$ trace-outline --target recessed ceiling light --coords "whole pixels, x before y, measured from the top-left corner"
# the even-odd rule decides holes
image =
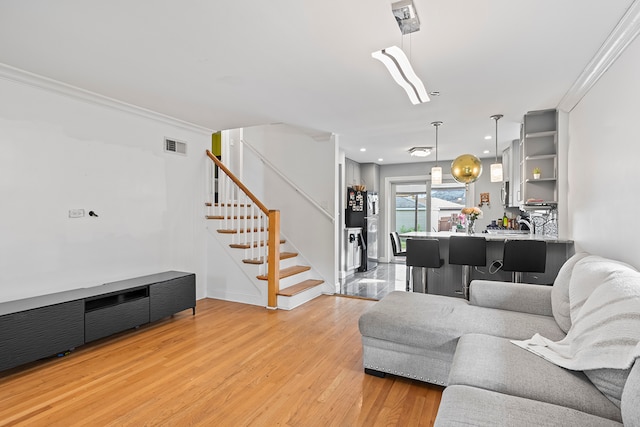
[[[383,158],[379,158],[378,161],[382,162],[384,159]]]
[[[428,93],[430,94],[429,95],[436,97],[434,96],[440,96],[440,92],[438,91],[432,91]]]
[[[361,152],[365,152],[366,150],[366,148],[361,148],[360,150]]]
[[[485,140],[489,140],[492,139],[492,136],[488,135],[484,137]]]
[[[490,152],[490,150],[484,150],[483,153],[485,154],[489,154]]]

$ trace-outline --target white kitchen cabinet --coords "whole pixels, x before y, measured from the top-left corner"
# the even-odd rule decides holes
[[[557,110],[542,110],[529,112],[524,116],[523,131],[520,156],[521,166],[521,180],[520,187],[522,199],[521,200],[524,205],[533,204],[543,204],[556,205],[558,200],[557,182],[558,164],[558,147]],[[534,171],[537,167],[540,171],[540,177],[534,177]]]

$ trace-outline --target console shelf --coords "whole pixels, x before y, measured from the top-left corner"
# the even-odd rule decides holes
[[[98,286],[2,303],[0,303],[0,371],[8,369],[43,358],[62,353],[86,343],[172,315],[180,311],[191,308],[195,315],[195,274],[176,271],[168,271],[161,273],[114,282]]]

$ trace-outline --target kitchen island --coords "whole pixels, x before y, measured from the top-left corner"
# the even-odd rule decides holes
[[[572,240],[563,239],[553,236],[498,230],[495,234],[483,233],[476,233],[472,236],[483,237],[487,240],[487,266],[473,267],[471,271],[471,280],[477,279],[507,281],[512,281],[512,273],[501,270],[504,244],[505,240],[543,240],[547,242],[546,273],[523,273],[523,282],[548,285],[552,284],[563,263],[574,254],[574,245]],[[454,236],[467,236],[467,234],[459,232],[410,232],[401,234],[401,237],[417,239],[435,238],[439,240],[440,250],[440,256],[444,261],[444,265],[438,269],[427,269],[427,292],[433,294],[462,297],[462,267],[458,265],[452,265],[448,264],[449,252],[449,237]],[[420,269],[416,268],[413,275],[414,289],[423,289]]]

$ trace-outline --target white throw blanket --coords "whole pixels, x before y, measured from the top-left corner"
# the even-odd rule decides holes
[[[600,284],[592,286],[594,280],[586,280],[592,284],[585,283],[579,278],[574,282],[573,276],[570,283],[571,313],[572,325],[566,337],[560,341],[554,342],[537,334],[528,340],[521,341],[511,340],[515,344],[534,353],[559,366],[572,370],[585,370],[605,368],[626,369],[632,365],[635,358],[640,357],[640,273],[626,266],[612,269],[602,268],[596,265],[593,271],[586,271]],[[574,297],[578,304],[573,304]]]

